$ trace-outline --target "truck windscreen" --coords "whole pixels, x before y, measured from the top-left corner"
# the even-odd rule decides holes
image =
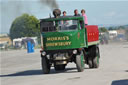
[[[64,21],[65,20],[61,21],[58,22],[59,28],[58,30],[60,31],[64,31],[77,30],[79,28],[77,27],[78,23],[77,25],[78,21],[76,20],[66,20]]]
[[[45,22],[47,21],[41,22],[41,27],[40,25],[41,29],[41,32],[54,32],[58,31],[59,32],[66,31],[77,30],[78,28],[78,21],[76,20],[64,20],[66,21],[63,20],[59,21],[55,21],[57,22],[53,21],[51,21],[47,22],[49,21]]]
[[[40,25],[41,29],[40,27],[41,32],[52,32],[56,31],[56,29],[55,22],[51,21],[49,22],[43,21],[45,22],[41,22]]]

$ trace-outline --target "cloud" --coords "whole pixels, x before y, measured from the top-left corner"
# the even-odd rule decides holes
[[[107,13],[103,16],[108,17],[113,17],[118,14],[114,11],[112,11]]]

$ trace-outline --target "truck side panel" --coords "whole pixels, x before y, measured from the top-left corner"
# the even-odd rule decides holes
[[[88,45],[92,45],[100,43],[99,42],[99,33],[98,26],[96,25],[89,25],[85,26],[85,27],[87,31],[87,35]]]

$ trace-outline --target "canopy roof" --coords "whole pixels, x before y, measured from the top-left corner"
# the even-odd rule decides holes
[[[39,19],[42,21],[53,21],[66,20],[84,20],[83,16],[59,16],[58,18],[52,17],[51,18]]]

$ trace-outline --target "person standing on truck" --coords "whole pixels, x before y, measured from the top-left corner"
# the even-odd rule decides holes
[[[63,16],[66,16],[66,11],[63,11]]]
[[[80,14],[79,14],[77,9],[75,9],[74,12],[74,16],[80,16]]]
[[[68,24],[66,20],[65,20],[61,22],[63,23],[61,24]],[[66,11],[63,11],[63,16],[66,16]]]
[[[85,14],[85,10],[83,9],[82,8],[81,13],[84,18],[85,25],[88,25],[87,15]]]

